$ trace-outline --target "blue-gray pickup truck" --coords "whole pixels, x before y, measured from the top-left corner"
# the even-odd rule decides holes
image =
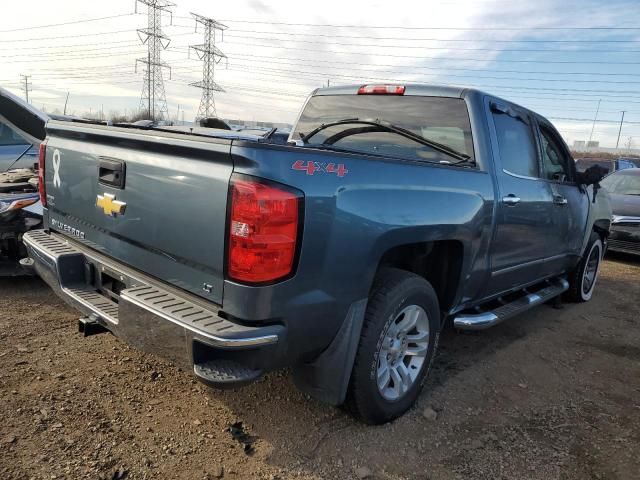
[[[481,330],[561,295],[573,301],[588,301],[593,293],[610,226],[611,212],[606,191],[598,189],[599,175],[578,173],[564,141],[549,121],[528,109],[474,89],[417,85],[360,85],[318,89],[308,96],[286,145],[270,141],[271,132],[263,135],[203,128],[111,126],[49,120],[39,162],[46,229],[26,233],[24,240],[38,273],[63,298],[83,313],[79,328],[87,334],[107,330],[135,346],[188,366],[199,380],[217,388],[244,385],[275,369],[291,367],[296,384],[309,395],[335,405],[345,404],[354,415],[368,423],[382,423],[403,414],[417,399],[436,351],[440,330],[449,323],[459,330]]]

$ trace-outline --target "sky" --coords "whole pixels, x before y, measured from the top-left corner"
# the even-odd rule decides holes
[[[162,14],[163,32],[171,41],[161,58],[172,67],[163,74],[170,119],[194,120],[200,101],[201,90],[188,84],[201,79],[202,64],[189,46],[203,42],[202,27],[196,31],[191,12],[215,19],[228,27],[223,36],[216,36],[216,46],[228,56],[215,66],[215,81],[226,90],[215,95],[218,115],[223,118],[293,123],[305,98],[313,89],[326,85],[377,83],[432,83],[477,87],[535,110],[553,121],[568,142],[593,139],[608,147],[615,147],[622,111],[626,111],[619,146],[640,147],[640,2],[636,0],[538,0],[534,2],[515,2],[508,0],[466,0],[344,1],[302,2],[290,0],[236,0],[227,3],[202,0],[173,0],[172,15]],[[0,85],[24,97],[20,75],[30,75],[30,103],[46,111],[63,110],[68,91],[67,113],[78,115],[103,111],[106,116],[116,112],[129,114],[139,109],[144,69],[135,60],[148,54],[136,30],[147,26],[146,6],[133,0],[112,0],[105,2],[78,0],[4,2],[0,14]]]

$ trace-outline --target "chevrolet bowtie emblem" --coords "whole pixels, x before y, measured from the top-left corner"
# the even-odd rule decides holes
[[[115,200],[115,196],[107,193],[103,195],[97,195],[96,206],[102,209],[105,215],[114,216],[114,217],[119,214],[124,214],[126,206],[125,202]]]

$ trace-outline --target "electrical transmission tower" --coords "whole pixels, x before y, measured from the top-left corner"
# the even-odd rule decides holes
[[[29,103],[29,93],[31,85],[29,81],[31,75],[26,75],[20,74],[21,80],[24,84],[23,88],[22,86],[23,91],[24,89],[26,102]]]
[[[140,106],[140,111],[148,113],[148,119],[157,120],[167,119],[168,115],[162,71],[167,67],[171,73],[169,65],[161,60],[160,53],[169,46],[170,40],[161,30],[161,18],[163,10],[172,16],[171,9],[175,4],[165,0],[137,0],[136,7],[138,1],[148,7],[148,28],[138,29],[138,35],[143,44],[147,44],[148,48],[147,58],[136,59],[136,68],[139,62],[145,65],[143,85]]]
[[[227,58],[225,54],[215,46],[216,36],[216,31],[220,31],[222,40],[224,30],[228,27],[212,19],[197,14],[191,13],[196,22],[196,32],[198,24],[204,25],[204,44],[189,46],[195,51],[199,59],[203,61],[203,80],[189,84],[202,89],[202,96],[199,108],[196,117],[196,121],[202,118],[217,116],[215,104],[214,92],[224,92],[224,89],[214,81],[214,68],[223,58]]]

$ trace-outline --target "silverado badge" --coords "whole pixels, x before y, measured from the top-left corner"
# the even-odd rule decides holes
[[[102,209],[105,215],[113,216],[114,217],[119,214],[124,214],[126,206],[125,202],[115,200],[115,196],[111,194],[106,193],[103,195],[97,195],[96,206]]]

